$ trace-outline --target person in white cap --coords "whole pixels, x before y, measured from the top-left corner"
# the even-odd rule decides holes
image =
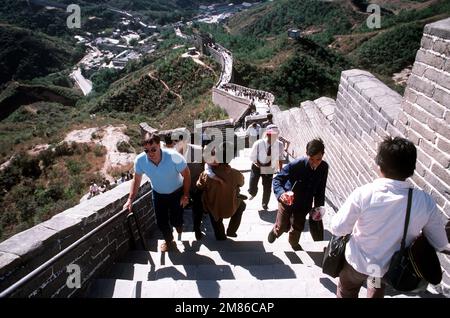
[[[277,126],[273,124],[267,126],[264,137],[254,143],[251,151],[250,158],[252,162],[249,188],[250,200],[254,198],[258,191],[258,186],[259,178],[262,178],[263,189],[262,208],[267,211],[271,193],[273,174],[282,169],[282,162],[284,158],[284,150],[283,143],[278,140],[279,130]]]

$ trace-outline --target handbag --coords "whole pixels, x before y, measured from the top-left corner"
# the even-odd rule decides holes
[[[439,260],[434,249],[422,233],[410,246],[406,248],[405,243],[409,221],[412,197],[412,189],[409,188],[407,209],[406,213],[403,237],[401,243],[401,248],[392,256],[388,270],[383,278],[386,283],[395,289],[402,292],[412,291],[419,288],[426,281],[436,285],[442,280],[442,273]]]
[[[345,236],[335,236],[333,235],[329,242],[329,243],[325,250],[323,259],[322,264],[322,272],[334,278],[338,277],[344,265],[345,259],[345,250],[346,244],[350,238],[350,234]]]

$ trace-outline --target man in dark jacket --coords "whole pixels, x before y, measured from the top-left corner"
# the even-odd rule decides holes
[[[324,145],[322,139],[318,138],[312,140],[307,144],[306,151],[307,156],[296,160],[283,167],[281,171],[273,180],[273,190],[279,202],[279,206],[275,224],[268,236],[268,241],[271,243],[283,233],[289,231],[289,242],[294,250],[300,250],[302,249],[299,243],[301,233],[304,227],[305,219],[306,215],[311,211],[314,203],[314,207],[324,206],[325,198],[325,191],[328,173],[328,164],[322,160],[324,153]],[[323,224],[322,226],[322,233],[313,235],[314,240],[323,240]],[[310,216],[310,225],[320,227],[322,221],[313,221]]]

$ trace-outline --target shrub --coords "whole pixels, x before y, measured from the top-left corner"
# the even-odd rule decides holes
[[[97,144],[94,148],[94,152],[95,156],[100,157],[104,156],[106,154],[106,150],[105,147],[102,146]]]
[[[133,153],[134,152],[131,146],[128,142],[124,141],[121,141],[117,143],[117,148],[119,152],[129,153]]]
[[[79,175],[82,170],[82,165],[79,161],[73,160],[69,160],[66,162],[66,166],[69,171],[70,175]]]
[[[40,152],[37,158],[41,161],[44,167],[45,168],[50,167],[54,162],[55,158],[55,154],[53,150],[49,148],[45,150],[41,152]]]
[[[74,153],[73,149],[71,148],[67,142],[63,142],[55,147],[55,155],[56,157],[67,156],[72,156]]]

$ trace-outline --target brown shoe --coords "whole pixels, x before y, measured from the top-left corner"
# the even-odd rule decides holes
[[[176,244],[175,241],[170,241],[172,242],[165,242],[161,244],[160,248],[161,252],[167,252],[176,248]]]

